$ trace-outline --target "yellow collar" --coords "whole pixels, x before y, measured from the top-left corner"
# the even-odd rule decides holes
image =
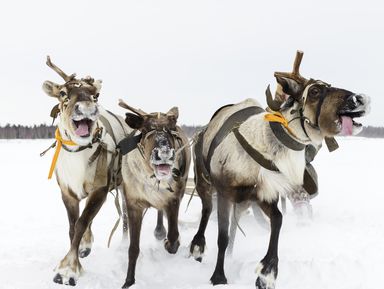
[[[277,122],[281,124],[287,129],[290,134],[296,137],[296,136],[291,129],[287,120],[280,112],[272,112],[274,113],[269,113],[264,116],[264,120],[270,122]]]
[[[61,149],[63,144],[69,146],[74,146],[78,145],[74,142],[70,140],[64,140],[61,135],[59,129],[57,128],[55,132],[56,146],[55,154],[54,154],[49,172],[48,179],[51,179],[54,169],[55,169],[57,160]]]

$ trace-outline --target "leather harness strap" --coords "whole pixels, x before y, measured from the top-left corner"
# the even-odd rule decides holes
[[[304,149],[305,145],[299,142],[298,142],[294,139],[286,132],[281,124],[276,122],[270,122],[270,127],[273,133],[280,142],[285,146],[295,151],[300,151]]]
[[[241,133],[237,127],[233,129],[233,132],[236,138],[245,151],[261,166],[266,169],[272,171],[279,172],[279,170],[272,161],[267,159],[259,152],[253,147],[251,146]]]
[[[236,112],[229,117],[224,123],[215,136],[209,148],[208,154],[205,163],[203,159],[203,148],[204,136],[206,129],[200,132],[194,148],[195,149],[196,161],[198,167],[202,168],[202,176],[210,185],[210,163],[214,152],[217,147],[231,131],[233,132],[239,143],[252,159],[256,161],[259,165],[268,170],[276,172],[280,171],[273,162],[265,158],[262,154],[252,147],[240,132],[239,129],[240,124],[246,121],[250,116],[264,112],[264,109],[256,106],[251,106]],[[275,136],[282,144],[295,151],[302,151],[306,146],[293,139],[287,134],[279,123],[270,122],[271,128]],[[317,175],[312,165],[307,162],[304,173],[304,178],[303,187],[310,195],[317,193],[318,190]]]
[[[195,158],[196,166],[194,167],[201,168],[201,175],[205,181],[210,184],[209,175],[209,173],[206,167],[203,156],[203,150],[204,134],[206,130],[206,128],[203,129],[203,130],[199,132],[196,142],[194,146]],[[196,178],[200,176],[200,175],[196,174]]]
[[[116,145],[116,138],[110,123],[103,115],[100,115],[99,118],[103,125],[105,126],[107,134],[109,134],[113,140],[113,141]]]
[[[210,165],[213,154],[215,150],[218,146],[232,130],[235,127],[240,125],[250,117],[257,114],[264,112],[265,110],[260,107],[256,106],[251,106],[240,110],[234,113],[230,116],[228,118],[222,125],[211,142],[205,162],[208,173],[210,172]]]

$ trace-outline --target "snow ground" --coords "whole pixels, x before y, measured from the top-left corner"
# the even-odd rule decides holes
[[[319,175],[320,195],[313,201],[314,221],[306,225],[299,225],[290,205],[283,221],[279,250],[279,274],[276,287],[282,289],[365,289],[382,288],[384,281],[384,219],[382,213],[384,207],[383,172],[382,168],[384,139],[344,138],[339,140],[340,150],[329,154],[324,146],[314,163]],[[0,206],[0,288],[15,289],[31,289],[66,288],[52,282],[54,268],[68,250],[69,245],[67,217],[56,182],[46,180],[53,151],[49,152],[43,159],[38,154],[51,144],[51,140],[1,140],[0,145],[0,172],[2,183]],[[188,246],[197,228],[200,214],[200,200],[195,197],[186,213],[187,195],[181,206],[180,222],[181,246],[176,255],[169,255],[163,248],[163,244],[153,238],[156,210],[149,210],[144,221],[141,240],[141,253],[139,258],[134,289],[153,288],[212,289],[209,279],[214,269],[217,251],[216,240],[218,226],[213,216],[206,233],[207,249],[205,258],[201,264],[188,257]],[[125,279],[127,267],[127,244],[121,241],[121,229],[116,233],[109,250],[106,245],[109,233],[117,217],[111,195],[95,219],[93,226],[95,241],[91,255],[81,261],[85,271],[76,288],[81,289],[120,288]],[[266,230],[257,225],[251,214],[241,218],[240,224],[246,233],[246,237],[238,234],[232,258],[226,258],[226,273],[229,284],[214,288],[254,288],[256,264],[266,253],[269,235]]]

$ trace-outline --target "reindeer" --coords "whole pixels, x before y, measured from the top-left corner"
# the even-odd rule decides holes
[[[178,108],[174,107],[166,113],[154,113],[148,114],[141,110],[132,107],[120,100],[119,105],[134,113],[126,113],[126,123],[138,132],[137,147],[129,153],[123,156],[122,165],[123,184],[126,198],[128,217],[130,242],[129,249],[129,259],[127,275],[123,288],[127,288],[135,283],[135,268],[139,252],[140,234],[144,208],[153,207],[159,209],[158,222],[162,219],[162,211],[165,211],[168,221],[168,232],[164,244],[165,249],[171,254],[175,254],[179,246],[178,218],[179,206],[185,190],[191,157],[187,137],[176,123],[178,118]],[[155,233],[163,226],[158,224]]]
[[[93,219],[98,212],[106,198],[108,192],[117,187],[121,182],[121,176],[119,172],[119,158],[116,148],[118,142],[125,137],[130,130],[128,126],[124,123],[124,119],[105,110],[98,104],[98,100],[102,82],[89,77],[78,80],[75,74],[69,76],[51,62],[49,56],[46,63],[64,79],[65,83],[61,85],[48,81],[43,82],[43,90],[50,96],[55,98],[60,102],[53,109],[51,114],[54,118],[58,116],[60,120],[56,132],[56,141],[52,147],[56,146],[56,151],[49,175],[50,179],[54,171],[61,191],[62,199],[66,208],[69,222],[70,249],[66,255],[59,263],[55,270],[54,282],[69,285],[75,285],[82,271],[82,267],[79,261],[79,257],[84,258],[90,254],[93,240],[91,225]],[[82,199],[86,199],[86,205],[80,216],[79,209],[79,203]]]
[[[274,289],[278,270],[278,246],[279,234],[282,223],[282,215],[277,206],[279,196],[300,189],[306,179],[310,178],[305,168],[305,145],[319,146],[324,138],[341,134],[350,135],[358,133],[362,126],[353,119],[363,116],[369,109],[369,97],[334,87],[320,80],[306,79],[300,75],[299,68],[303,53],[298,51],[292,73],[275,72],[275,76],[278,84],[282,86],[283,92],[288,96],[283,103],[272,98],[271,94],[267,92],[267,102],[270,107],[269,111],[264,111],[258,102],[252,99],[248,99],[234,105],[225,106],[215,114],[204,131],[200,133],[198,140],[194,147],[196,189],[202,200],[202,215],[199,229],[192,241],[189,252],[200,262],[205,245],[204,233],[212,209],[211,198],[212,192],[217,191],[218,235],[218,255],[215,269],[210,279],[213,285],[226,284],[227,280],[224,271],[224,261],[228,240],[229,213],[231,203],[243,203],[251,200],[256,201],[265,214],[269,217],[271,230],[268,251],[257,267],[257,278],[254,286],[259,289]]]

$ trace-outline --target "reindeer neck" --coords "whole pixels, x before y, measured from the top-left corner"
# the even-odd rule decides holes
[[[290,132],[286,129],[289,134],[297,141],[305,145],[312,144],[317,146],[318,144],[322,142],[322,138],[318,130],[313,128],[303,119],[303,116],[300,111],[295,107],[282,110],[281,113],[287,121]]]

